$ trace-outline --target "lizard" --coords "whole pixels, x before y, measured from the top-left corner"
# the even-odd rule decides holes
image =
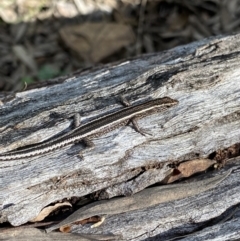
[[[91,141],[89,141],[89,138],[97,137],[103,134],[111,131],[121,126],[125,125],[129,122],[132,122],[134,129],[144,135],[137,124],[136,120],[144,117],[157,111],[162,111],[167,109],[179,103],[178,101],[170,98],[171,97],[164,97],[151,100],[137,105],[131,106],[127,101],[123,99],[123,103],[127,106],[125,108],[103,116],[78,127],[67,133],[59,137],[52,140],[35,145],[31,147],[27,147],[22,149],[0,154],[0,161],[5,161],[29,157],[43,154],[73,143],[83,141],[88,145],[91,145]]]

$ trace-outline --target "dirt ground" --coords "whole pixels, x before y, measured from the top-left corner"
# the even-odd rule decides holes
[[[240,0],[210,0],[206,1],[198,0],[194,1],[188,0],[183,1],[173,0],[124,0],[120,1],[108,0],[90,0],[86,1],[76,0],[63,0],[59,1],[49,0],[1,0],[0,9],[0,91],[21,91],[30,87],[34,84],[45,84],[60,76],[65,76],[77,70],[112,62],[134,57],[143,54],[161,51],[214,35],[227,34],[239,31],[240,27]]]

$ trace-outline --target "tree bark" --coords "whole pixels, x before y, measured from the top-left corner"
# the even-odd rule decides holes
[[[208,238],[226,240],[240,238],[239,232],[240,212],[236,209],[240,200],[239,144],[240,140],[240,53],[240,34],[206,39],[160,53],[156,53],[76,74],[49,85],[9,95],[2,96],[0,112],[0,153],[44,141],[71,130],[74,113],[80,113],[83,123],[123,108],[118,98],[124,95],[133,105],[151,99],[168,96],[179,101],[179,104],[163,112],[150,115],[138,121],[139,126],[149,134],[143,136],[128,125],[93,139],[95,148],[87,148],[81,144],[69,145],[61,149],[38,156],[22,159],[0,162],[0,222],[8,222],[15,226],[22,225],[35,218],[46,205],[73,197],[82,197],[93,193],[97,199],[106,199],[118,196],[134,196],[149,186],[160,182],[173,175],[180,163],[195,160],[211,160],[211,166],[219,164],[216,157],[220,152],[226,165],[219,171],[211,167],[209,172],[187,182],[196,183],[200,180],[232,171],[222,182],[208,190],[174,200],[143,207],[133,210],[108,215],[102,225],[92,229],[89,224],[72,226],[72,233],[105,235],[110,233],[117,238],[125,240],[165,240],[187,235],[181,240],[208,240]],[[230,214],[230,220],[224,217]],[[232,154],[226,154],[230,149]]]

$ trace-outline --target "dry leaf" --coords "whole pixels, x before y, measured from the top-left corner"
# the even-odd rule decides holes
[[[70,225],[64,226],[62,226],[59,228],[60,232],[67,233],[69,233],[71,231],[71,227],[73,224],[76,225],[83,225],[89,223],[94,223],[91,227],[91,228],[93,227],[97,227],[101,225],[104,221],[105,219],[104,217],[94,216],[83,220],[82,220],[74,222]]]
[[[120,50],[120,49],[129,45],[135,41],[135,37],[134,33],[130,27],[126,25],[122,24],[108,23],[87,23],[85,24],[63,28],[60,32],[62,38],[66,45],[70,48],[77,54],[86,61],[95,63],[107,57]]]
[[[69,233],[71,229],[71,226],[64,226],[59,228],[60,232],[65,233]]]
[[[193,174],[204,171],[217,162],[215,160],[205,159],[194,159],[196,160],[187,161],[180,164],[176,170],[179,174],[172,176],[168,179],[167,183],[171,183],[181,178],[186,177],[192,176]]]
[[[58,208],[62,206],[72,206],[69,202],[66,202],[62,203],[58,203],[53,206],[49,206],[41,210],[42,211],[38,214],[37,218],[36,216],[33,220],[30,221],[33,222],[37,222],[41,221],[46,217],[52,212]]]

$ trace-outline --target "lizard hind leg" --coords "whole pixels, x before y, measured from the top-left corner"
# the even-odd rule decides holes
[[[93,141],[89,138],[83,138],[83,139],[75,143],[82,143],[84,144],[86,148],[85,148],[81,150],[80,151],[78,154],[78,156],[82,159],[84,159],[83,154],[84,150],[86,149],[90,150],[88,149],[93,149],[95,145],[94,145]]]
[[[151,135],[144,130],[145,129],[140,128],[137,122],[138,118],[134,117],[136,118],[132,118],[130,121],[132,124],[134,130],[144,136],[146,136],[146,134]]]
[[[134,130],[144,136],[148,135],[152,135],[151,134],[146,132],[144,129],[140,128],[137,122],[139,118],[135,117],[131,119],[130,119],[128,124],[131,123],[132,123],[132,126]],[[132,105],[124,96],[120,96],[120,100],[122,104],[126,107],[128,107]]]
[[[86,147],[93,148],[94,146],[94,145],[93,141],[89,138],[85,138],[82,140],[83,142],[86,146]]]

